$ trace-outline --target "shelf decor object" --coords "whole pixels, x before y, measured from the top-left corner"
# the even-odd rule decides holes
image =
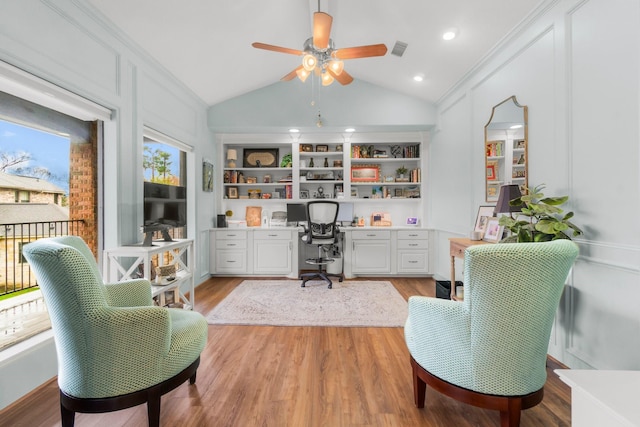
[[[351,182],[380,182],[380,165],[352,165],[351,168]]]
[[[237,154],[237,150],[235,149],[228,149],[227,152],[227,166],[230,168],[235,168],[236,166]]]
[[[247,168],[258,167],[271,167],[278,168],[279,149],[249,149],[245,148],[243,151],[243,167]]]

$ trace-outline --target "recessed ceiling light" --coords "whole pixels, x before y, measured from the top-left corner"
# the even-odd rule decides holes
[[[456,30],[458,29],[452,28],[445,31],[442,36],[443,39],[448,41],[454,39],[457,35],[458,31]]]
[[[296,128],[293,128],[289,129],[289,132],[292,133],[299,133],[300,131],[300,130]]]
[[[350,133],[355,132],[355,128],[346,128],[345,131],[346,132]]]
[[[424,74],[419,73],[421,74],[418,74],[414,75],[413,80],[417,82],[421,82],[423,81],[425,76],[424,75]]]

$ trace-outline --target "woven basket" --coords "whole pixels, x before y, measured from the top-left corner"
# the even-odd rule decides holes
[[[176,266],[172,264],[173,265],[165,265],[156,267],[156,274],[161,277],[168,277],[175,276],[176,270]]]

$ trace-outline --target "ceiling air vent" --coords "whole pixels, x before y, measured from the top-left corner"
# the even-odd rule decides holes
[[[407,43],[399,41],[396,41],[396,42],[390,54],[400,57],[402,57],[408,45]]]

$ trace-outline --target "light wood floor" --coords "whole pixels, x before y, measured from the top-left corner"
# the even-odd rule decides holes
[[[498,413],[461,404],[428,388],[426,408],[417,410],[413,403],[411,371],[402,328],[274,327],[241,326],[209,326],[208,343],[202,354],[196,385],[190,386],[186,383],[162,397],[161,426],[267,427],[362,426],[499,426]],[[15,426],[60,426],[58,393],[56,383],[52,381],[0,413],[0,425]],[[549,366],[544,400],[539,406],[523,411],[521,426],[570,426],[570,389],[558,379]],[[76,414],[76,426],[146,426],[146,405],[117,412],[104,414]],[[233,278],[214,278],[196,288],[196,309],[204,315],[226,296],[243,279]],[[434,280],[401,278],[390,280],[405,298],[411,295],[434,295]]]

